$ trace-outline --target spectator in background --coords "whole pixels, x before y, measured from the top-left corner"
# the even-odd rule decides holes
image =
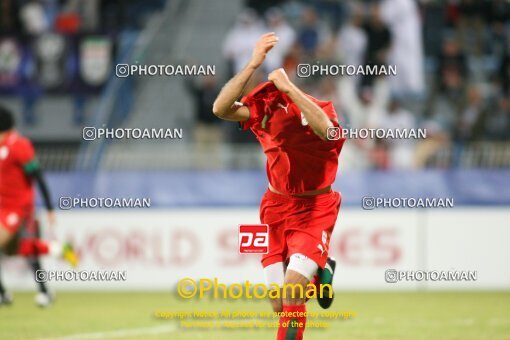
[[[428,120],[423,124],[423,128],[427,130],[427,138],[418,141],[415,153],[415,164],[417,168],[424,168],[428,166],[433,159],[438,157],[441,152],[447,150],[450,144],[450,139],[448,134],[435,120]],[[439,161],[435,163],[440,167],[445,167],[449,164]]]
[[[335,35],[339,30],[343,23],[345,14],[346,6],[343,0],[342,1],[334,0],[313,0],[313,3],[316,9],[322,18],[329,18],[328,22],[331,30]]]
[[[458,19],[456,25],[457,34],[464,51],[477,56],[481,54],[483,49],[483,5],[480,0],[460,0],[458,7]]]
[[[19,20],[19,15],[20,5],[17,0],[0,0],[0,34],[6,33],[10,34],[20,32],[21,30],[21,24]]]
[[[466,105],[458,119],[455,129],[453,132],[453,139],[459,144],[460,144],[482,138],[482,121],[488,114],[486,106],[481,94],[480,90],[476,85],[469,88],[467,96],[467,101]]]
[[[337,36],[336,43],[336,53],[344,64],[358,66],[363,64],[365,51],[367,46],[367,37],[365,32],[363,29],[363,9],[365,8],[357,3],[350,3],[350,19],[342,28]]]
[[[393,97],[390,102],[387,110],[379,119],[377,127],[388,130],[406,130],[408,131],[416,127],[415,117],[408,111],[402,108],[399,101],[396,97]],[[414,167],[414,160],[415,142],[411,139],[391,139],[386,142],[389,156],[389,166],[393,169],[410,169]]]
[[[490,52],[500,56],[505,51],[507,51],[507,47],[510,42],[508,39],[509,34],[510,14],[510,2],[503,0],[491,0],[486,2],[483,4],[485,11],[485,18],[488,24],[489,38],[488,44],[490,48]]]
[[[501,58],[500,65],[499,63],[498,71],[495,77],[501,87],[502,91],[506,94],[510,94],[510,42],[509,40],[508,46],[505,50]],[[510,36],[509,39],[510,40]]]
[[[126,26],[128,22],[128,17],[127,13],[128,7],[129,2],[124,0],[100,0],[100,24],[101,30],[106,31],[115,31],[121,28]],[[135,18],[129,18],[134,22]]]
[[[391,167],[390,162],[390,155],[388,145],[386,141],[382,139],[376,138],[373,146],[368,153],[370,162],[371,168],[378,170],[387,170]]]
[[[283,4],[287,0],[246,0],[245,3],[246,7],[250,8],[256,11],[259,16],[263,16],[269,9],[275,6],[279,6]]]
[[[456,127],[457,123],[461,116],[465,106],[465,101],[467,97],[467,90],[466,83],[468,79],[468,71],[466,58],[464,54],[460,49],[459,45],[456,40],[449,38],[443,42],[442,51],[438,57],[437,79],[432,91],[431,96],[426,102],[425,115],[436,123],[440,125],[442,131],[452,133]]]
[[[81,27],[83,31],[88,32],[95,32],[99,29],[100,4],[101,0],[87,0],[85,1],[81,0],[79,6],[79,10],[81,14],[82,27]]]
[[[424,63],[422,31],[422,25],[416,1],[412,0],[383,0],[380,5],[382,19],[388,27],[391,33],[391,45],[388,55],[387,62],[392,65],[397,65],[397,75],[390,77],[389,81],[393,92],[399,95],[406,94],[421,94],[425,91],[424,68]]]
[[[288,53],[285,57],[283,61],[283,67],[285,70],[288,76],[291,81],[295,81],[296,80],[296,76],[297,68],[301,61],[302,56],[301,51],[299,44],[296,41],[291,47]]]
[[[282,67],[285,58],[289,53],[296,40],[296,34],[293,28],[286,21],[282,11],[278,8],[274,7],[267,10],[266,17],[268,30],[276,33],[280,40],[267,56],[265,62],[266,70],[273,70]]]
[[[439,82],[439,86],[443,88],[447,86],[444,82],[446,78],[445,77],[445,73],[452,72],[459,75],[462,81],[466,81],[469,75],[468,72],[467,58],[465,54],[461,49],[458,42],[453,38],[451,37],[444,40],[441,53],[438,58],[437,78]]]
[[[225,57],[230,64],[230,75],[238,73],[247,64],[251,57],[252,49],[261,35],[265,33],[264,29],[255,11],[251,9],[245,9],[239,16],[233,28],[228,32],[223,45],[223,53]]]
[[[27,34],[34,35],[38,35],[43,33],[47,31],[52,27],[53,23],[50,18],[46,15],[45,10],[42,3],[35,1],[29,1],[21,7],[20,14],[21,20],[24,30]]]
[[[456,123],[460,116],[465,103],[466,93],[466,88],[463,77],[461,75],[459,70],[455,68],[446,68],[441,75],[440,86],[436,86],[432,93],[431,97],[427,102],[426,111],[426,115],[439,123],[444,131],[453,131]]]
[[[483,123],[484,127],[484,135],[487,140],[496,141],[510,141],[510,100],[508,96],[501,95],[497,100],[495,107],[491,112],[492,113],[486,115]]]
[[[307,56],[304,58],[314,58],[318,51],[322,41],[324,40],[326,34],[319,24],[316,11],[313,7],[305,7],[302,13],[302,25],[298,33],[298,41],[302,49],[302,52]]]
[[[367,21],[363,27],[367,38],[367,44],[364,59],[364,65],[377,66],[387,65],[387,56],[392,41],[392,37],[388,27],[382,20],[379,4],[373,4],[370,8],[370,14]],[[375,77],[374,75],[365,75],[362,79],[362,86],[366,86],[371,87],[374,81]]]

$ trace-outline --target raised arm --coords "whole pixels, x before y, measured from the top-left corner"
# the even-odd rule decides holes
[[[315,103],[311,100],[295,85],[290,81],[283,68],[279,68],[270,73],[268,79],[275,84],[279,91],[286,93],[290,98],[299,108],[308,122],[309,126],[311,127],[315,134],[319,136],[322,140],[327,140],[328,128],[335,126],[325,112]]]
[[[222,119],[234,121],[243,121],[249,119],[249,112],[247,107],[235,105],[236,100],[238,100],[252,75],[263,62],[268,52],[276,45],[278,38],[273,31],[263,35],[258,41],[253,51],[251,60],[243,69],[230,80],[225,85],[220,92],[213,105],[213,113],[218,117]]]

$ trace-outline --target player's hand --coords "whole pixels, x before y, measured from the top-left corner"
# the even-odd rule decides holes
[[[48,225],[53,226],[55,226],[56,222],[56,216],[54,211],[52,210],[51,210],[47,212],[47,219]]]
[[[54,211],[52,210],[51,210],[47,212],[47,221],[49,229],[49,235],[50,239],[53,239],[55,236],[54,227],[55,229],[56,221],[56,216]]]
[[[261,36],[256,44],[254,49],[252,53],[252,57],[250,61],[250,66],[257,68],[263,63],[268,52],[275,46],[279,39],[274,32],[270,32]]]
[[[282,67],[271,72],[268,77],[268,80],[274,83],[278,90],[285,93],[289,93],[292,88],[293,84],[292,83],[289,79],[284,69]]]

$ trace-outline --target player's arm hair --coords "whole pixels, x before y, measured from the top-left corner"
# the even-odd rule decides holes
[[[222,119],[234,121],[247,121],[250,117],[249,108],[235,103],[241,96],[250,79],[257,69],[261,66],[265,59],[267,54],[278,42],[278,38],[274,32],[268,32],[260,37],[255,46],[252,53],[252,57],[246,66],[225,85],[220,92],[213,105],[213,113],[217,116]]]
[[[236,121],[244,121],[249,119],[249,111],[247,107],[239,105],[236,105],[236,101],[241,97],[243,91],[257,67],[248,64],[247,66],[243,68],[240,72],[227,82],[218,95],[213,105],[212,112],[218,117],[225,120]]]
[[[45,206],[48,211],[52,211],[54,209],[48,187],[46,183],[45,179],[37,161],[33,160],[23,166],[25,174],[29,176],[35,180],[38,184]]]
[[[332,122],[328,116],[321,107],[320,107],[309,98],[296,86],[293,83],[290,90],[287,94],[291,99],[298,107],[301,111],[308,122],[309,125],[316,135],[320,137],[324,141],[328,140],[327,135],[328,128],[332,127],[334,126]]]

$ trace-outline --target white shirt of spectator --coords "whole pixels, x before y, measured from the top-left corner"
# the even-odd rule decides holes
[[[267,31],[274,31],[279,38],[279,41],[271,51],[266,57],[265,64],[267,71],[271,71],[278,68],[282,67],[285,56],[288,54],[294,43],[296,38],[296,34],[293,28],[285,22],[284,22],[276,26],[269,27]]]
[[[381,14],[384,21],[388,26],[392,35],[392,46],[388,58],[388,63],[392,65],[397,65],[397,75],[390,77],[390,83],[393,91],[400,94],[405,93],[421,93],[424,89],[423,45],[421,31],[421,21],[419,15],[417,6],[415,0],[383,0],[381,4]]]
[[[228,32],[223,45],[223,51],[224,57],[233,61],[234,65],[234,72],[237,73],[241,71],[251,59],[253,49],[261,35],[265,33],[263,26],[257,18],[247,14],[241,14],[238,23]]]

